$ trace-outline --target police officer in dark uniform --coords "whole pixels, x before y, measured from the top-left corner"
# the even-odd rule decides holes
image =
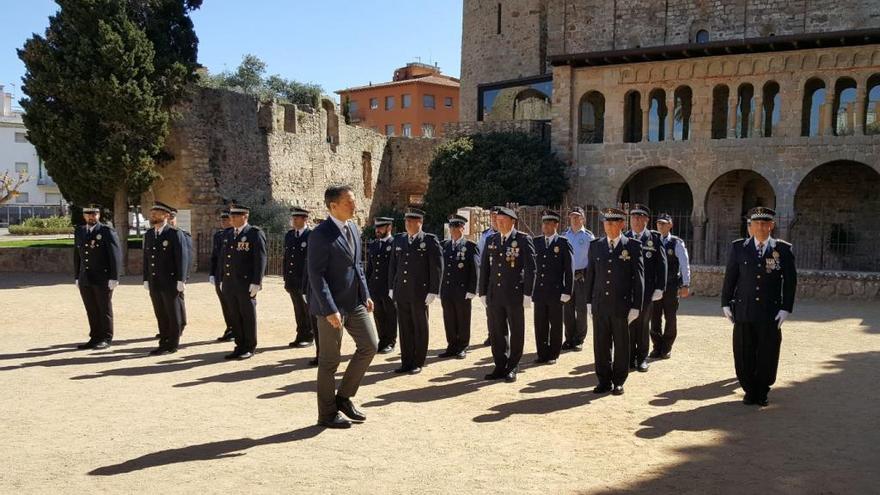
[[[592,242],[589,251],[590,260],[585,278],[587,293],[591,302],[589,310],[592,314],[594,327],[593,339],[596,374],[599,382],[592,392],[597,394],[611,392],[615,395],[623,395],[623,386],[628,376],[630,359],[630,326],[638,317],[643,303],[644,271],[641,242],[636,239],[631,239],[621,234],[627,213],[617,208],[606,208],[602,210],[604,218],[603,224],[605,236]]]
[[[394,237],[391,261],[389,267],[389,294],[395,302],[397,307],[400,334],[401,366],[394,372],[415,374],[420,373],[425,364],[429,340],[428,313],[429,305],[439,296],[443,262],[440,245],[437,237],[422,230],[424,211],[410,207],[405,214],[405,223],[406,231]]]
[[[559,235],[557,231],[561,216],[556,212],[545,209],[542,216],[542,235],[533,239],[536,256],[536,275],[533,295],[535,332],[537,355],[536,364],[555,364],[561,352],[563,328],[563,305],[571,301],[573,288],[573,249],[567,238]]]
[[[661,300],[667,284],[667,257],[666,252],[662,247],[661,237],[659,232],[646,228],[652,212],[645,206],[640,204],[634,204],[630,210],[630,230],[624,234],[628,237],[640,241],[641,251],[644,258],[644,296],[639,318],[630,324],[630,339],[631,343],[630,368],[642,372],[648,372],[647,358],[649,353],[650,339],[650,323],[652,316],[652,303]]]
[[[289,343],[289,347],[302,348],[311,346],[315,339],[317,327],[316,317],[309,314],[308,307],[304,296],[303,273],[304,275],[308,240],[311,230],[306,224],[310,211],[300,207],[292,207],[290,211],[291,215],[291,228],[285,235],[284,246],[283,277],[285,285],[285,289],[289,294],[293,304],[296,323],[297,327],[295,339]]]
[[[477,259],[478,267],[478,275],[479,273],[479,264],[481,261],[482,254],[485,250],[486,241],[492,236],[497,233],[497,215],[499,207],[494,206],[489,209],[490,214],[489,227],[483,230],[477,243],[477,247],[480,254]],[[488,347],[491,343],[490,335],[488,333],[483,345]],[[486,318],[487,316],[487,329],[491,328],[491,324],[489,321],[489,315],[487,311]]]
[[[231,227],[230,215],[228,210],[223,210],[220,215],[220,230],[214,233],[212,239],[212,247],[209,271],[209,282],[214,288],[220,302],[223,316],[226,327],[224,333],[216,340],[222,342],[232,341],[234,337],[232,331],[230,310],[220,290],[220,286],[222,279],[222,258],[224,246],[224,242],[228,239],[228,231]]]
[[[463,237],[467,218],[457,214],[449,217],[448,223],[451,238],[442,242],[444,266],[440,293],[447,344],[446,350],[437,357],[443,358],[454,357],[464,360],[470,341],[470,333],[472,309],[472,300],[476,295],[477,290],[478,266],[477,260],[478,254],[477,244]]]
[[[233,204],[230,208],[232,227],[225,245],[223,260],[223,276],[221,284],[221,291],[231,310],[233,332],[235,337],[235,349],[224,358],[242,360],[251,358],[256,350],[257,342],[256,297],[261,288],[262,281],[267,265],[267,252],[265,235],[259,228],[248,223],[249,207],[239,204]]]
[[[376,217],[374,221],[375,239],[367,244],[367,261],[365,271],[369,291],[374,303],[373,316],[379,340],[378,347],[378,353],[387,354],[392,352],[397,342],[397,311],[393,301],[389,295],[388,273],[392,252],[393,236],[393,218],[387,217]]]
[[[182,292],[184,292],[187,275],[185,236],[182,232],[169,224],[172,208],[165,203],[155,202],[150,211],[150,220],[151,228],[144,234],[143,265],[143,274],[144,286],[149,292],[159,329],[159,347],[149,353],[152,355],[170,354],[177,351],[184,320]]]
[[[178,213],[177,208],[172,208],[168,224],[179,230],[184,236],[184,265],[186,268],[186,280],[183,280],[186,284],[194,268],[195,256],[192,237],[191,233],[179,227],[177,219]],[[185,301],[185,292],[180,293],[182,317],[181,334],[182,334],[187,324],[187,317]]]
[[[649,357],[656,359],[667,359],[671,357],[671,349],[677,335],[677,313],[679,306],[679,298],[685,298],[689,297],[690,272],[689,256],[683,240],[671,233],[673,225],[671,215],[662,212],[657,218],[656,225],[661,237],[661,244],[667,255],[667,283],[662,300],[655,303],[652,310],[651,337],[653,344],[653,349]],[[665,330],[662,324],[665,317]]]
[[[511,209],[499,206],[497,220],[498,232],[486,240],[486,248],[481,256],[479,286],[479,293],[489,315],[491,348],[495,367],[493,371],[484,377],[488,380],[504,379],[509,383],[515,382],[519,363],[523,353],[525,322],[523,309],[531,307],[535,276],[535,253],[533,241],[527,234],[518,231],[513,227],[518,215]]]
[[[78,345],[78,349],[105,349],[111,345],[113,337],[113,322],[112,295],[114,290],[118,285],[119,276],[122,272],[121,261],[121,252],[118,238],[114,229],[100,222],[100,206],[91,204],[83,209],[85,224],[75,229],[74,257],[75,282],[79,290],[86,310],[90,328],[89,339],[86,343]]]
[[[733,348],[737,378],[745,393],[744,404],[768,405],[768,393],[776,378],[781,340],[781,327],[792,312],[796,292],[797,276],[791,244],[771,237],[775,222],[775,211],[765,207],[756,207],[749,211],[752,238],[733,241],[729,252],[722,291],[722,313],[734,324],[733,337]]]

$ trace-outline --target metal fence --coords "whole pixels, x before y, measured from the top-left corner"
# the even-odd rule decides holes
[[[0,225],[6,226],[19,224],[26,219],[31,218],[45,218],[53,216],[61,216],[66,215],[65,209],[58,205],[23,205],[8,204],[4,205],[0,205]]]

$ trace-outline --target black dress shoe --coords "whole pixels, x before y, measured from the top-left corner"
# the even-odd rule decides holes
[[[309,347],[313,345],[313,341],[297,340],[295,340],[289,344],[290,347],[299,348],[305,348]]]
[[[110,342],[106,341],[100,341],[95,344],[93,348],[96,349],[105,349],[111,346]]]
[[[318,366],[319,363],[318,358],[313,358],[315,359],[311,359],[307,364],[310,366],[315,367],[313,366]]]
[[[352,420],[362,422],[367,419],[365,415],[355,407],[349,398],[344,398],[336,395],[336,400],[337,410]]]
[[[755,401],[756,404],[762,407],[765,407],[769,405],[769,401],[768,398],[764,397],[765,398],[760,398]]]
[[[747,394],[748,395],[745,395],[742,402],[746,405],[754,405],[755,403],[754,399],[752,397]]]
[[[390,345],[386,345],[379,348],[378,353],[381,354],[388,354],[392,352],[393,352],[394,347]]]
[[[561,349],[566,351],[571,350],[573,346],[572,345],[570,342],[565,342],[561,344]]]
[[[636,370],[643,373],[648,371],[649,367],[647,363],[647,361],[643,361],[637,365]]]
[[[450,350],[447,350],[437,355],[439,356],[436,357],[441,358],[449,358],[455,356],[456,353]]]
[[[615,385],[612,390],[612,395],[617,395],[615,396],[623,395],[624,393],[624,389],[622,385]]]
[[[153,356],[157,356],[162,355],[165,351],[165,349],[160,347],[149,352],[149,355]]]
[[[91,349],[95,348],[95,347],[98,342],[91,340],[87,342],[82,344],[77,345],[77,349],[82,350]]]
[[[350,428],[352,423],[348,420],[344,418],[341,414],[337,413],[336,416],[331,419],[319,419],[317,424],[324,427],[328,428],[339,429],[345,429]]]
[[[216,341],[221,342],[226,342],[234,340],[234,336],[231,331],[225,331],[224,334],[217,338]]]
[[[417,366],[412,368],[407,372],[411,375],[415,375],[421,373],[422,369],[422,368]]]
[[[535,364],[544,364],[548,361],[546,359],[542,358],[538,357],[540,358],[536,358],[533,362]]]
[[[571,346],[571,351],[576,352],[581,352],[583,349],[583,345],[581,344],[575,344]]]
[[[658,359],[660,358],[662,354],[658,349],[654,349],[649,353],[648,357],[654,359]]]
[[[516,382],[517,378],[517,373],[516,371],[512,371],[505,375],[503,380],[507,383],[512,383]]]
[[[154,338],[156,339],[160,339],[161,338],[161,334],[159,333],[157,333]]]
[[[237,359],[240,360],[245,360],[250,358],[254,356],[253,352],[247,351],[249,352],[244,352],[238,355]]]
[[[612,391],[612,386],[609,384],[599,384],[593,389],[593,393],[596,394],[603,394]]]
[[[488,374],[483,377],[487,380],[497,380],[505,376],[505,375],[496,371],[492,371],[494,372]]]
[[[456,360],[457,359],[466,359],[466,351],[461,351],[457,353],[455,355]]]
[[[402,366],[392,371],[397,374],[409,373],[408,372],[413,368],[405,366]]]
[[[548,359],[546,362],[547,365],[555,365],[557,362],[557,360],[555,359]]]
[[[667,352],[667,353],[661,355],[660,358],[665,360],[671,358],[671,352]]]
[[[483,343],[484,346],[490,346],[491,344],[491,340],[488,336],[485,341]]]

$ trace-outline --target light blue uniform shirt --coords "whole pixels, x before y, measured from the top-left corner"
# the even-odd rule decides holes
[[[593,234],[588,230],[584,229],[574,232],[570,228],[565,231],[564,236],[568,239],[572,246],[573,250],[573,269],[577,271],[587,268],[589,260],[588,253],[590,244],[595,238]]]
[[[497,233],[496,231],[490,228],[483,232],[480,237],[477,244],[479,256],[477,256],[476,263],[479,265],[481,261],[481,257],[484,250],[485,244],[488,238]]]
[[[690,286],[690,275],[689,256],[684,241],[680,238],[676,237],[677,241],[675,245],[675,254],[679,261],[679,269],[682,279],[682,284],[686,286]],[[670,238],[670,234],[665,237],[661,236],[661,240],[665,248]]]

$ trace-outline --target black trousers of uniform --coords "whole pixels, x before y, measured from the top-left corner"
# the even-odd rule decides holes
[[[113,325],[112,292],[106,285],[90,286],[86,286],[80,285],[79,289],[87,314],[89,325],[89,340],[93,342],[104,341],[110,342],[113,338]]]
[[[593,312],[593,323],[594,327],[593,340],[595,364],[595,370],[600,385],[623,385],[628,377],[630,358],[630,345],[629,326],[627,322],[627,316],[603,315],[597,315]]]
[[[379,295],[373,299],[374,305],[373,317],[377,331],[379,341],[378,348],[381,349],[388,346],[393,347],[397,344],[397,309],[392,299],[388,296],[386,291],[384,295]]]
[[[180,332],[181,336],[187,324],[187,318],[185,301],[184,292],[179,292],[179,296],[181,309],[181,314],[182,318]]]
[[[629,327],[630,339],[630,359],[633,364],[637,364],[645,361],[649,353],[650,339],[650,323],[652,316],[652,309],[654,305],[652,301],[648,301],[643,307],[639,314],[638,318],[632,322]]]
[[[496,373],[506,374],[517,369],[523,353],[525,324],[524,315],[524,307],[520,305],[509,306],[500,304],[494,304],[490,302],[488,308],[490,326],[490,336],[492,352]]]
[[[776,378],[782,336],[775,320],[770,319],[762,322],[738,322],[734,324],[733,339],[733,346],[736,375],[745,393],[756,400],[765,399]]]
[[[232,326],[232,330],[235,342],[235,351],[242,353],[255,351],[257,344],[256,299],[250,297],[249,292],[245,289],[240,289],[224,284],[221,290],[229,306]]]
[[[219,281],[215,286],[215,291],[221,304],[221,308],[226,328],[224,332],[232,332],[231,317],[231,313],[225,298],[223,296],[220,287]]]
[[[402,367],[407,368],[423,367],[427,356],[429,335],[428,324],[428,307],[422,302],[397,302],[398,321],[400,332],[400,347]]]
[[[655,301],[653,305],[650,334],[651,339],[653,343],[653,348],[662,354],[666,354],[670,352],[677,335],[677,313],[679,306],[679,298],[677,289],[663,291],[664,292],[662,301]],[[662,322],[665,317],[665,330]]]
[[[586,293],[586,283],[582,275],[576,275],[573,285],[573,290],[571,300],[564,305],[565,342],[574,345],[583,345],[588,333],[588,296]]]
[[[557,301],[541,302],[534,303],[534,314],[535,334],[537,353],[539,359],[544,360],[558,359],[561,350],[563,327],[563,320],[564,304],[558,300]]]
[[[159,347],[165,349],[177,349],[179,342],[184,319],[183,318],[183,301],[181,297],[181,293],[176,290],[176,287],[162,289],[151,287],[149,292],[159,329],[160,338]]]
[[[470,333],[472,309],[472,300],[463,298],[450,298],[441,298],[441,302],[443,313],[443,317],[447,343],[447,352],[458,353],[467,350],[470,340]]]
[[[296,332],[295,341],[304,342],[310,342],[316,339],[317,329],[317,321],[315,317],[309,313],[308,305],[303,297],[303,293],[301,289],[292,289],[288,291],[294,307],[294,313],[296,324]]]

